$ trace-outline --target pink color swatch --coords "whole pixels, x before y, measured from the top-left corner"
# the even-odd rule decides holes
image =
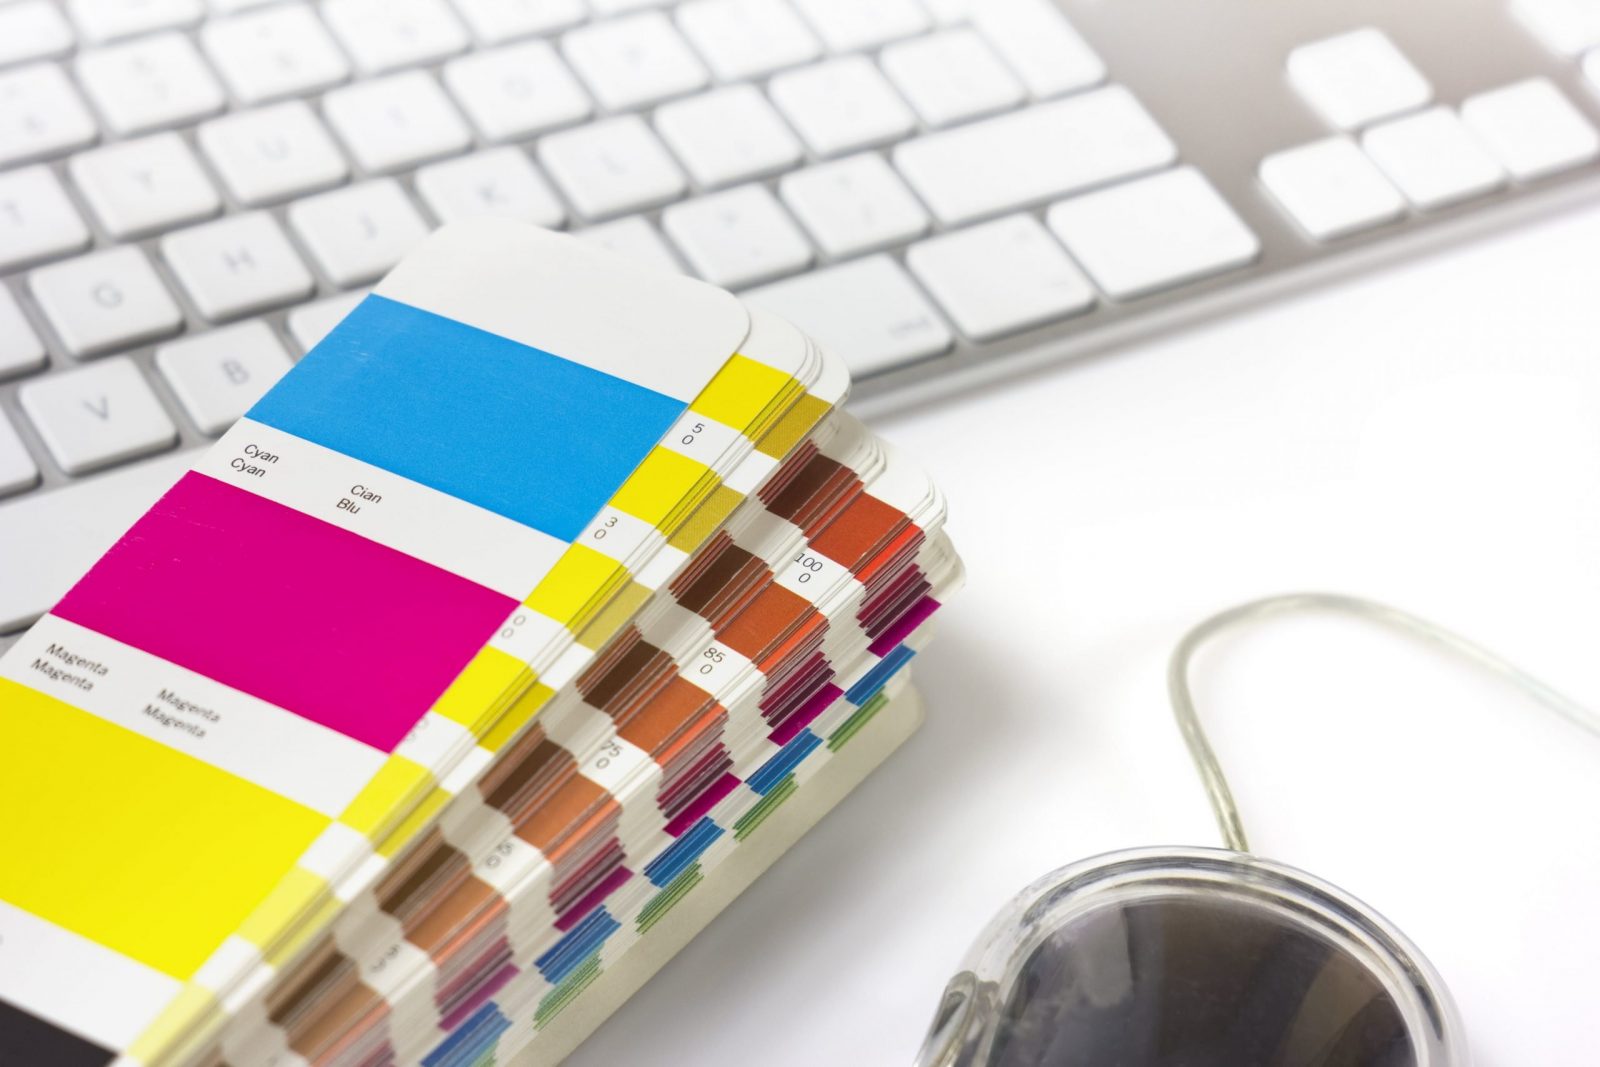
[[[510,598],[355,534],[203,475],[190,471],[134,526],[55,607],[53,614],[168,660],[388,752],[398,744],[517,604]]]

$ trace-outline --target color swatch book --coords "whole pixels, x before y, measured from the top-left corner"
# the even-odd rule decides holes
[[[648,620],[629,627],[471,789],[447,809],[427,846],[412,853],[365,899],[348,907],[308,975],[223,1043],[231,1063],[267,1063],[286,1050],[316,1063],[366,1063],[375,1053],[396,1054],[402,1063],[477,1044],[447,1045],[445,1039],[496,1018],[527,1020],[527,1042],[657,922],[872,718],[885,687],[921,644],[926,621],[959,574],[944,536],[926,537],[891,500],[929,485],[898,462],[872,483],[849,485],[848,502],[823,513],[815,500],[845,469],[820,452],[801,464],[796,480],[767,503],[762,525],[775,530],[812,511],[812,529],[799,550],[764,561],[724,531],[639,618],[674,619],[670,628]],[[700,652],[719,640],[745,652],[759,669],[742,681]],[[586,759],[574,724],[596,720],[612,727]],[[824,616],[813,605],[844,600],[850,607]],[[630,753],[648,753],[627,775],[620,772]]]
[[[527,1046],[606,971],[646,957],[649,933],[885,706],[961,568],[942,532],[944,502],[925,476],[836,409],[848,386],[843,367],[793,327],[703,283],[635,268],[568,238],[500,221],[445,227],[402,264],[205,455],[0,662],[0,1035],[0,1060],[60,1064],[474,1063]]]

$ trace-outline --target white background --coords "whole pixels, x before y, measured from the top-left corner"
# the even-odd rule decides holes
[[[1277,592],[1324,589],[1375,596],[1465,631],[1593,707],[1600,704],[1600,209],[1566,216],[1105,358],[1059,367],[960,400],[880,420],[876,427],[930,467],[952,501],[950,528],[969,566],[969,585],[947,609],[940,638],[916,668],[930,711],[924,729],[631,1001],[571,1061],[577,1064],[907,1065],[945,983],[981,926],[1015,890],[1054,867],[1107,849],[1219,840],[1165,703],[1164,660],[1186,626],[1237,601]],[[1469,667],[1355,621],[1306,616],[1268,624],[1218,645],[1200,664],[1197,693],[1258,852],[1311,870],[1363,898],[1403,928],[1442,971],[1462,1013],[1479,1066],[1593,1064],[1600,1050],[1600,743]]]

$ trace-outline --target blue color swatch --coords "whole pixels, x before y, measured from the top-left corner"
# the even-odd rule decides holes
[[[558,356],[384,297],[369,295],[309,354],[247,413],[248,417],[469,502],[569,542],[576,537],[686,408],[686,403]]]

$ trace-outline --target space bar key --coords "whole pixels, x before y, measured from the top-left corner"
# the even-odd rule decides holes
[[[62,489],[42,491],[11,502],[0,501],[0,635],[21,630],[56,603],[122,533],[190,466],[196,453],[184,451],[121,469]]]

